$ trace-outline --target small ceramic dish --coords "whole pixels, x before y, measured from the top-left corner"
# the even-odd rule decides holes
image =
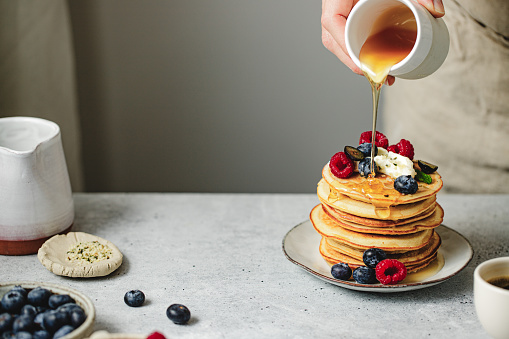
[[[70,232],[67,234],[54,236],[45,242],[38,251],[38,259],[48,270],[55,274],[63,276],[83,278],[105,276],[113,272],[122,264],[123,256],[119,249],[115,245],[109,241],[94,235],[82,232]],[[94,241],[103,246],[106,246],[111,252],[107,259],[88,263],[76,263],[67,259],[69,250],[74,246],[80,243],[88,244]]]
[[[0,299],[6,293],[14,287],[19,285],[27,289],[33,289],[40,286],[41,287],[47,289],[56,294],[66,294],[72,297],[79,306],[81,306],[87,316],[85,322],[72,332],[61,339],[79,339],[88,337],[92,333],[95,320],[95,308],[91,300],[85,295],[75,290],[70,288],[49,283],[21,281],[19,282],[0,282]]]

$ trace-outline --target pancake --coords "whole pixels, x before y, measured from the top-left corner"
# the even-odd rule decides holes
[[[315,229],[323,236],[330,238],[334,241],[347,244],[355,248],[366,249],[376,247],[384,250],[393,251],[414,250],[424,247],[429,241],[434,233],[433,229],[420,231],[415,233],[395,236],[387,235],[381,235],[355,232],[341,227],[323,211],[322,205],[318,205],[310,212],[310,218]]]
[[[329,218],[333,219],[339,226],[352,231],[363,233],[397,235],[415,233],[423,230],[436,228],[442,223],[444,214],[441,206],[437,204],[432,214],[425,218],[408,223],[393,227],[376,227],[365,225],[361,222],[360,224],[341,219],[335,212],[336,211],[327,205],[322,204],[322,208]]]
[[[432,204],[420,214],[409,218],[397,220],[383,220],[368,218],[361,217],[351,214],[342,211],[334,208],[326,204],[323,204],[329,214],[333,213],[335,219],[345,220],[353,223],[367,226],[378,227],[393,227],[398,226],[426,218],[435,213],[435,209],[437,204]]]
[[[401,194],[393,188],[394,179],[383,174],[377,174],[375,181],[378,184],[383,184],[384,188],[379,190],[376,186],[368,185],[370,179],[362,177],[358,172],[354,172],[352,176],[346,179],[338,178],[331,173],[329,164],[326,164],[322,171],[322,177],[333,190],[348,196],[353,199],[358,200],[378,206],[388,206],[413,203],[424,200],[436,195],[443,185],[440,175],[437,172],[430,174],[433,183],[427,184],[423,182],[418,182],[418,189],[416,193],[412,194]]]
[[[408,272],[414,272],[423,269],[437,258],[442,238],[433,230],[443,222],[444,210],[436,201],[436,195],[443,185],[441,177],[437,172],[430,174],[431,184],[417,181],[418,189],[414,194],[403,194],[394,189],[394,178],[378,172],[375,177],[364,178],[356,171],[347,179],[335,178],[328,164],[322,169],[322,177],[317,186],[317,194],[321,203],[313,208],[310,214],[310,219],[315,229],[322,237],[319,247],[319,253],[330,266],[339,262],[347,263],[353,269],[364,265],[363,260],[364,251],[371,248],[378,248],[385,251],[389,259],[395,259],[404,264]]]
[[[421,249],[410,251],[398,252],[386,251],[387,257],[390,259],[396,259],[404,263],[418,263],[424,261],[437,252],[441,244],[441,239],[438,233],[434,232],[433,236],[427,244]],[[364,251],[362,250],[356,249],[347,245],[332,241],[330,239],[323,237],[323,238],[326,243],[324,246],[328,248],[333,249],[343,254],[353,258],[359,261],[362,261]]]
[[[318,184],[317,190],[317,194],[320,201],[336,209],[346,213],[365,218],[388,220],[401,220],[406,219],[420,215],[434,204],[437,196],[433,195],[423,200],[417,202],[378,208],[367,202],[353,199],[346,195],[340,194],[336,192],[331,192],[330,188],[326,181],[322,179]]]
[[[360,266],[364,266],[364,263],[360,260],[351,257],[335,250],[331,248],[321,245],[325,242],[321,241],[319,249],[320,253],[327,263],[331,266],[339,262],[347,263],[352,270],[354,270]],[[424,260],[420,262],[416,263],[408,263],[404,265],[409,273],[417,271],[427,266],[436,258],[437,254],[436,252]]]

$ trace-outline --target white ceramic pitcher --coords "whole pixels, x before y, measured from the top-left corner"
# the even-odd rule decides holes
[[[411,0],[360,0],[353,8],[348,17],[345,30],[345,42],[349,55],[357,66],[361,69],[361,64],[359,58],[359,53],[371,30],[372,25],[383,12],[390,9],[395,6],[402,4],[409,8],[412,12],[416,20],[417,28],[417,35],[415,44],[412,50],[406,58],[392,67],[389,74],[398,77],[406,79],[419,79],[430,75],[440,68],[447,56],[450,42],[448,29],[442,18],[435,18],[420,4]]]
[[[38,118],[26,117],[8,117],[0,119],[0,254],[7,255],[16,255],[36,253],[38,249],[46,239],[56,234],[69,231],[74,221],[74,207],[70,182],[63,150],[59,126],[53,122]]]

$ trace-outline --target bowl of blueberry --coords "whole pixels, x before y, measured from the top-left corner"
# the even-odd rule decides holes
[[[95,316],[95,308],[90,299],[78,291],[62,286],[47,283],[35,282],[6,282],[0,284],[0,339],[20,338],[25,339],[78,339],[87,337],[92,333]]]

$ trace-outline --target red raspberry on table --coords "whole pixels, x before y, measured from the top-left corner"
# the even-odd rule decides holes
[[[387,148],[389,144],[389,142],[386,136],[380,132],[376,131],[375,138],[375,145],[378,147]],[[372,139],[372,131],[367,131],[362,133],[360,137],[359,144],[367,143],[371,143]]]
[[[387,149],[388,152],[393,152],[399,154],[399,149],[397,145],[390,145],[392,146],[388,146]]]
[[[147,338],[148,339],[166,339],[164,335],[158,332],[154,332],[150,334]]]
[[[404,264],[397,260],[393,259],[385,259],[377,264],[376,269],[376,277],[379,282],[385,285],[395,284],[401,281],[405,278],[407,274],[407,270]]]
[[[399,143],[396,145],[399,151],[398,154],[409,158],[409,159],[413,160],[414,156],[414,148],[412,144],[407,140],[405,139],[401,139]]]
[[[347,178],[352,175],[354,170],[355,166],[354,162],[343,152],[339,152],[334,154],[331,159],[329,164],[332,174],[339,178]]]

